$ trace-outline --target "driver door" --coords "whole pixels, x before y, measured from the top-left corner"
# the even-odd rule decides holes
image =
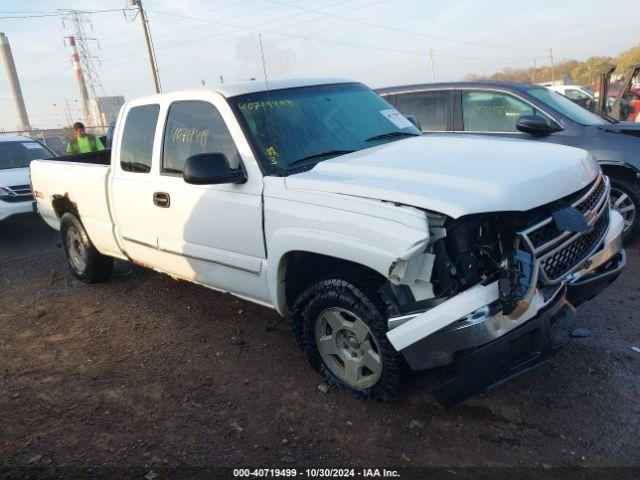
[[[159,179],[157,190],[166,200],[156,207],[158,219],[158,247],[163,266],[171,274],[218,289],[232,292],[258,300],[269,300],[264,264],[266,258],[262,230],[262,177],[252,170],[247,168],[247,182],[242,184],[195,185],[185,182],[182,175],[186,159],[193,155],[205,153],[221,153],[225,155],[231,168],[245,168],[238,142],[246,142],[241,134],[234,138],[219,110],[229,108],[226,102],[218,102],[214,99],[193,100],[192,94],[189,99],[175,100],[168,105],[159,164]]]
[[[530,138],[530,136],[519,132],[516,127],[517,120],[523,115],[543,115],[531,105],[523,100],[507,92],[476,89],[472,90],[458,90],[456,101],[458,105],[454,131],[458,133],[472,134],[493,135]]]

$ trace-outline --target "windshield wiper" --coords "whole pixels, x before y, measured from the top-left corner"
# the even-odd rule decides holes
[[[352,153],[356,150],[331,150],[329,151],[323,152],[315,154],[295,160],[287,165],[290,167],[296,164],[311,160],[318,158],[322,158],[332,156],[344,155],[345,154]]]
[[[405,136],[421,136],[421,134],[408,132],[396,131],[397,132],[392,132],[380,134],[369,138],[365,140],[366,142],[387,138]]]

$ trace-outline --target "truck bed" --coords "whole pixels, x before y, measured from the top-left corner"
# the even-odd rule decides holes
[[[103,252],[119,252],[113,233],[113,226],[108,203],[107,182],[110,167],[103,162],[105,156],[110,155],[108,150],[91,154],[73,155],[44,160],[35,160],[31,162],[30,169],[31,182],[36,199],[38,211],[45,221],[54,229],[59,229],[61,213],[67,208],[72,208],[79,217],[97,249]]]
[[[109,166],[110,165],[111,153],[111,149],[106,149],[104,150],[95,152],[76,154],[72,154],[46,159],[47,160],[59,161],[75,163],[93,164]]]

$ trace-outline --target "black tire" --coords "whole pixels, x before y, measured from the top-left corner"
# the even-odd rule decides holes
[[[303,292],[296,300],[292,309],[294,330],[305,355],[312,366],[325,377],[328,383],[354,394],[362,399],[376,401],[385,401],[395,394],[400,384],[402,367],[402,358],[393,348],[386,337],[387,328],[386,321],[382,313],[384,309],[376,288],[365,277],[358,275],[336,274],[316,283]],[[319,352],[316,340],[316,324],[321,314],[329,309],[338,309],[347,311],[363,321],[369,329],[370,337],[375,345],[375,351],[381,363],[381,372],[375,383],[365,388],[354,388],[336,375],[327,364]]]
[[[89,284],[101,282],[107,279],[111,276],[113,268],[113,258],[101,254],[94,246],[88,236],[80,220],[74,215],[70,213],[65,213],[61,219],[61,242],[63,246],[70,269],[75,278],[85,283]],[[77,258],[81,259],[83,264],[78,263]]]
[[[640,187],[635,179],[634,180],[619,176],[610,176],[612,192],[612,206],[615,210],[614,203],[615,190],[624,193],[631,201],[635,207],[634,215],[630,225],[625,227],[624,242],[628,244],[635,240],[638,236],[640,231],[640,223],[639,219],[640,213]]]

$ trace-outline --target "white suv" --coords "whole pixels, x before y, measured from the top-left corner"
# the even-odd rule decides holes
[[[0,135],[0,221],[14,215],[33,212],[34,208],[33,196],[29,182],[29,165],[31,160],[54,157],[54,153],[39,142],[28,137],[18,136],[4,137]]]

